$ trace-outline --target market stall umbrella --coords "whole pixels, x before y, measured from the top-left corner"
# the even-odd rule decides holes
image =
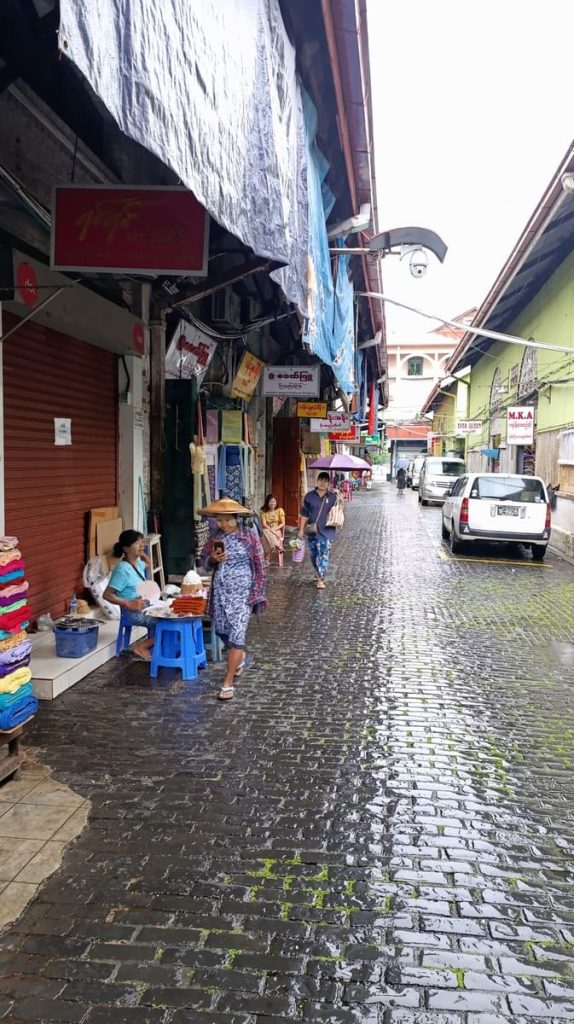
[[[356,456],[345,454],[333,454],[335,455],[324,456],[309,464],[308,468],[313,469],[352,471],[367,471],[372,469],[372,466],[366,461]]]

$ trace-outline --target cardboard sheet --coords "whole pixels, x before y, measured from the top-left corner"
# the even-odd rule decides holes
[[[111,507],[105,507],[90,509],[88,515],[88,541],[87,560],[93,557],[98,553],[96,549],[96,531],[98,522],[116,520],[119,516],[119,509],[116,505]]]

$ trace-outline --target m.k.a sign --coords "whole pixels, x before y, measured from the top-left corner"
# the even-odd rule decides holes
[[[520,407],[509,407],[507,411],[507,444],[512,445],[532,445],[534,438],[534,424],[535,410],[533,406],[524,406]]]

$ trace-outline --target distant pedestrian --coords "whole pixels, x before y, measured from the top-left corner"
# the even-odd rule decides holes
[[[253,515],[250,511],[231,499],[224,498],[201,510],[202,515],[215,517],[218,529],[210,537],[202,549],[201,558],[204,566],[213,570],[213,574],[207,611],[213,622],[215,630],[227,649],[227,671],[218,695],[220,700],[233,699],[235,682],[247,666],[249,658],[246,652],[246,634],[252,612],[265,610],[266,605],[264,556],[257,532],[239,524],[239,517]]]
[[[306,494],[300,511],[299,534],[300,538],[306,537],[315,574],[316,587],[320,590],[325,589],[325,577],[328,570],[329,562],[330,548],[336,534],[336,528],[326,525],[331,510],[337,502],[337,495],[329,490],[329,473],[321,472],[318,477],[315,489],[310,491]]]
[[[397,486],[399,494],[402,496],[406,487],[406,471],[402,466],[397,473]]]

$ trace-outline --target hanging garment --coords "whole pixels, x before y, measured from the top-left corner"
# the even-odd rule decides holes
[[[225,443],[238,444],[242,442],[243,438],[243,413],[239,410],[222,410],[221,440]]]
[[[207,475],[209,484],[211,499],[215,500],[219,498],[219,492],[217,486],[217,474],[216,470],[217,458],[217,445],[213,444],[206,444],[205,446]]]
[[[205,440],[210,443],[217,443],[219,440],[219,411],[216,409],[208,409],[206,413],[206,423]]]
[[[198,511],[211,502],[209,480],[207,470],[207,457],[204,449],[201,445],[191,442],[189,446],[191,457],[191,467],[193,479],[194,499],[194,514],[195,518],[199,518]]]

